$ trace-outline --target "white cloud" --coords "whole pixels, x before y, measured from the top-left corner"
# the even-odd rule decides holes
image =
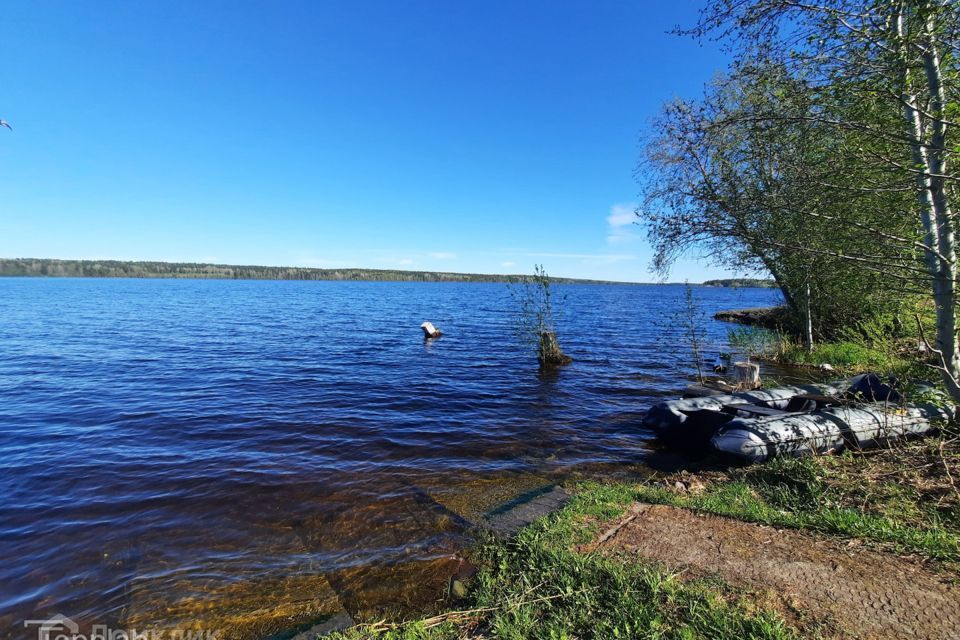
[[[402,258],[396,262],[400,265],[411,265],[415,263],[414,259],[408,258]]]
[[[633,231],[633,226],[637,219],[635,212],[638,205],[632,202],[614,204],[611,208],[610,212],[606,219],[608,226],[608,232],[607,241],[611,244],[618,244],[630,241],[636,237]]]
[[[454,259],[458,256],[452,252],[432,252],[428,253],[429,257],[438,260],[449,260]]]
[[[620,203],[612,206],[607,221],[610,226],[614,228],[622,227],[633,223],[636,219],[635,211],[637,207],[637,203]]]
[[[507,268],[516,266],[516,263],[513,261],[505,261],[501,263],[502,268],[503,267],[507,267]]]

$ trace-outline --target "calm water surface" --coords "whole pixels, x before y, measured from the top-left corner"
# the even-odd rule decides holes
[[[685,386],[691,373],[674,318],[683,296],[682,286],[562,286],[561,345],[576,361],[553,375],[539,375],[535,359],[514,337],[511,297],[505,284],[34,279],[2,279],[0,294],[0,634],[26,638],[22,620],[62,613],[84,624],[203,626],[254,637],[321,618],[332,608],[343,607],[356,616],[383,615],[435,600],[459,563],[468,524],[507,499],[577,474],[627,469],[644,463],[650,437],[637,423],[650,403]],[[704,312],[774,303],[778,293],[761,289],[696,289]],[[444,338],[425,344],[418,325],[428,319],[444,330]],[[711,339],[722,344],[728,327],[707,321]]]

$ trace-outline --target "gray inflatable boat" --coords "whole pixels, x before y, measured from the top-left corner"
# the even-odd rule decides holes
[[[669,444],[693,447],[707,445],[720,427],[734,418],[733,414],[722,412],[726,405],[749,404],[782,410],[786,409],[790,402],[799,395],[812,394],[831,396],[841,393],[843,389],[837,384],[805,384],[709,396],[679,399],[660,403],[652,407],[643,418],[643,426],[655,432],[661,440]]]
[[[797,456],[838,452],[845,448],[862,449],[883,445],[892,440],[925,435],[936,429],[937,425],[950,419],[951,415],[949,409],[931,404],[899,406],[881,403],[870,403],[848,406],[829,407],[814,412],[750,418],[734,418],[721,426],[711,440],[712,447],[720,453],[732,456],[744,462],[761,462],[776,456]]]

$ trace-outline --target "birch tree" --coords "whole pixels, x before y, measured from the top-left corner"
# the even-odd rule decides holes
[[[837,327],[855,325],[865,318],[896,311],[904,296],[891,296],[891,289],[903,289],[903,279],[891,281],[887,274],[915,267],[914,250],[883,241],[848,224],[836,230],[836,219],[855,217],[861,223],[892,230],[904,226],[898,211],[910,200],[901,192],[864,193],[836,188],[838,150],[851,142],[848,134],[824,126],[809,116],[815,113],[805,82],[790,77],[781,65],[762,68],[752,67],[718,79],[700,101],[676,101],[666,106],[655,126],[656,134],[638,171],[644,194],[641,215],[656,249],[656,265],[664,270],[677,255],[692,248],[727,267],[743,271],[754,269],[771,273],[781,289],[798,331],[810,345],[814,334],[832,338]],[[779,121],[754,117],[773,110],[783,119]],[[862,263],[851,265],[847,255],[859,255]],[[911,233],[909,220],[900,233]]]
[[[830,131],[844,144],[835,149],[836,180],[820,175],[826,198],[896,201],[894,194],[909,194],[913,204],[904,205],[899,225],[880,225],[863,206],[844,211],[839,207],[808,208],[804,215],[827,223],[831,233],[871,240],[881,251],[862,246],[848,251],[797,244],[796,251],[843,260],[863,272],[874,271],[914,290],[922,287],[933,300],[936,312],[934,344],[930,345],[947,390],[960,402],[960,351],[957,336],[956,198],[958,177],[952,166],[958,150],[955,130],[960,114],[958,103],[958,44],[960,40],[960,5],[944,0],[716,0],[703,11],[698,25],[686,33],[726,41],[735,54],[737,68],[744,71],[776,65],[803,84],[812,104],[803,112],[766,107],[738,114],[723,125],[790,126],[808,122],[818,131]]]

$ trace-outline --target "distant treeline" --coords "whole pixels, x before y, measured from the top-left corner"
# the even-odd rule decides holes
[[[98,260],[14,259],[0,259],[0,276],[55,277],[144,278],[250,279],[259,280],[340,280],[473,282],[518,282],[526,277],[521,275],[469,274],[459,273],[346,268],[342,269],[328,269],[289,267],[222,265],[217,264]],[[604,281],[561,278],[551,278],[556,283],[607,283]]]
[[[710,280],[703,282],[703,286],[728,287],[748,287],[775,288],[777,285],[775,281],[771,279],[762,279],[741,278],[737,279],[720,279]]]

